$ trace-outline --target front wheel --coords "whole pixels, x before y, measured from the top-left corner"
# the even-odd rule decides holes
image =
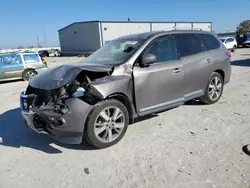
[[[105,148],[111,146],[115,144],[121,140],[125,134],[129,123],[129,118],[128,111],[124,104],[114,99],[111,99],[106,101],[95,107],[93,111],[90,114],[86,124],[86,129],[84,133],[84,137],[87,142],[97,148]]]
[[[207,84],[204,96],[199,99],[206,104],[212,104],[217,102],[220,98],[222,94],[223,90],[224,83],[223,80],[222,76],[218,73],[217,72],[213,72]]]

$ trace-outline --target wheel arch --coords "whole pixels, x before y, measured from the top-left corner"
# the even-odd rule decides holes
[[[222,77],[224,82],[225,78],[225,73],[222,69],[218,69],[213,72],[219,73]]]
[[[28,68],[24,69],[22,73],[22,77],[23,77],[25,72],[31,70],[37,73],[37,71],[33,68]]]
[[[135,110],[133,106],[132,102],[125,94],[121,93],[115,93],[110,95],[105,99],[115,99],[119,101],[124,104],[128,111],[129,115],[129,122],[130,124],[133,123],[134,120]]]

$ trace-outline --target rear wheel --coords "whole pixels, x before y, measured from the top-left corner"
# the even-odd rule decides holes
[[[235,52],[237,47],[235,46],[237,45],[234,45],[231,51],[231,52]]]
[[[217,72],[213,72],[210,79],[207,84],[204,96],[199,99],[206,104],[211,104],[215,103],[219,100],[221,96],[223,91],[223,87],[224,85],[222,76],[218,73]]]
[[[129,117],[128,112],[125,106],[120,102],[116,100],[112,99],[107,101],[106,101],[99,105],[95,107],[91,114],[90,114],[86,124],[86,129],[84,133],[85,140],[90,144],[97,148],[105,148],[113,145],[120,141],[125,134],[129,123]]]
[[[22,75],[23,80],[28,81],[32,79],[37,73],[36,71],[32,69],[27,69],[29,70],[25,70],[23,73],[23,77]]]

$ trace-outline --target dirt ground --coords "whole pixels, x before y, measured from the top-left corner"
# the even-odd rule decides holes
[[[250,143],[250,48],[247,49],[238,49],[232,56],[232,75],[231,82],[225,86],[223,95],[220,101],[213,105],[202,105],[198,103],[190,103],[145,119],[130,126],[124,138],[115,146],[101,150],[96,150],[86,145],[73,146],[60,144],[48,136],[35,133],[25,126],[20,115],[19,100],[19,94],[27,87],[27,82],[23,81],[8,82],[0,84],[0,174],[0,188],[47,188],[108,187],[129,188],[134,187],[205,188],[250,188],[250,157],[242,151],[242,147]],[[50,67],[66,63],[80,61],[80,57],[60,58],[52,57],[47,59]]]

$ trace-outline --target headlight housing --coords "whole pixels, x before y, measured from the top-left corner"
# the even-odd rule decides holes
[[[84,96],[85,89],[82,87],[81,87],[77,88],[77,89],[72,95],[73,98],[78,98]]]

